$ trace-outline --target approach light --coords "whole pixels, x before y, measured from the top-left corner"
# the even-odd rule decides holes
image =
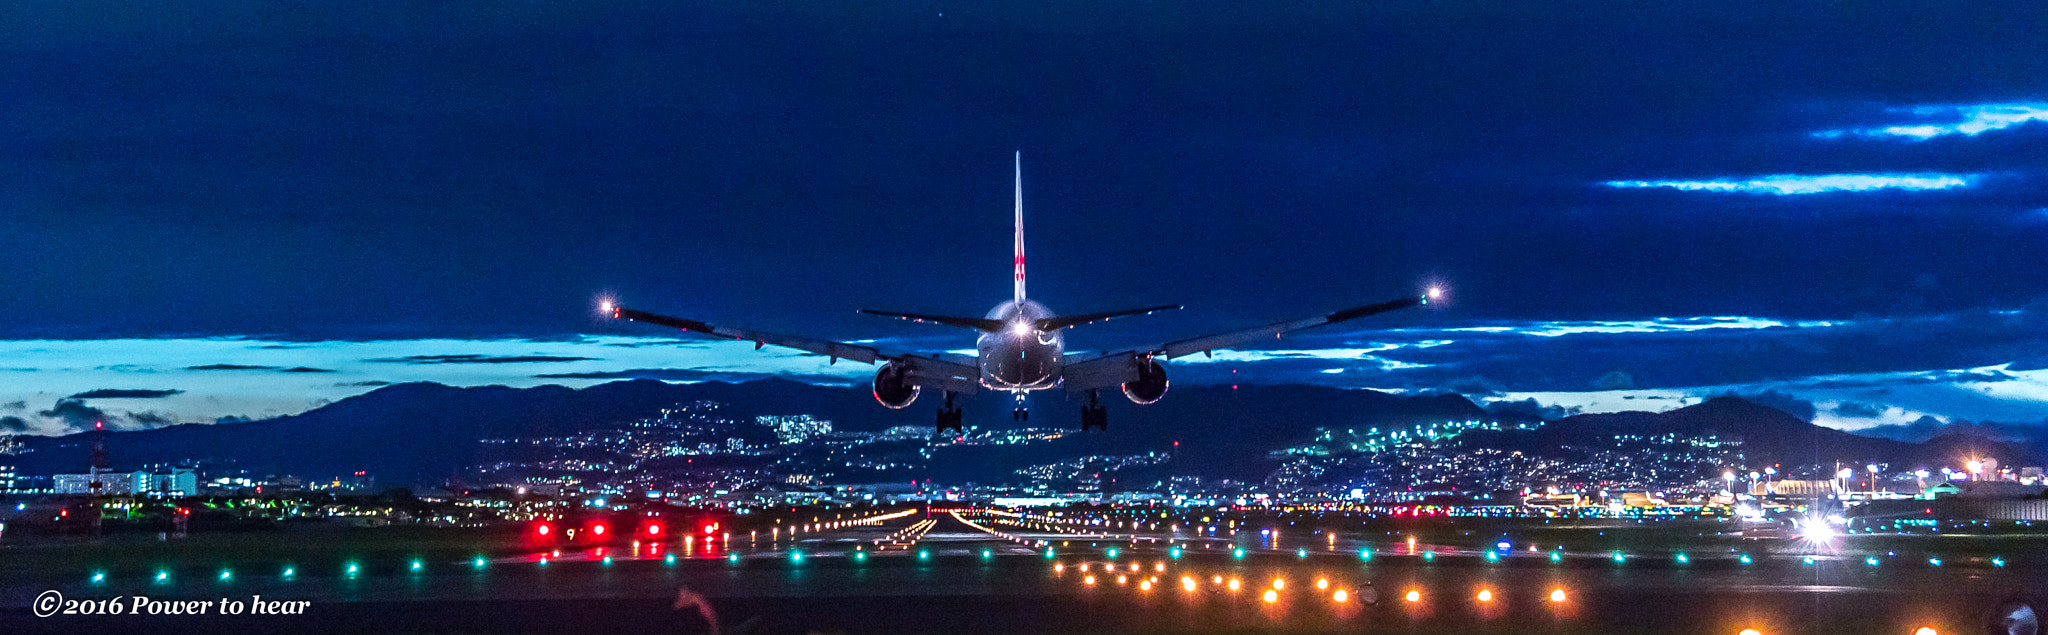
[[[1284,589],[1285,585],[1284,579],[1276,578],[1273,582],[1273,588],[1276,590],[1280,590]]]
[[[1341,589],[1334,592],[1332,598],[1333,601],[1339,603],[1343,603],[1348,601],[1348,595],[1347,591]]]
[[[1489,602],[1493,600],[1493,595],[1491,591],[1487,589],[1481,589],[1477,595],[1477,600],[1481,602]]]
[[[1197,584],[1193,578],[1184,576],[1181,581],[1181,584],[1185,590],[1190,591],[1196,590]]]
[[[1018,320],[1012,324],[1010,329],[1012,334],[1018,337],[1023,337],[1028,335],[1032,332],[1032,328],[1029,322],[1024,320]]]
[[[1322,590],[1326,590],[1329,585],[1327,578],[1319,578],[1316,583],[1317,589]]]
[[[1914,633],[1914,635],[1938,635],[1938,631],[1934,628],[1930,626],[1924,626],[1917,629]]]
[[[1404,599],[1409,602],[1419,602],[1421,596],[1418,590],[1410,590],[1405,594]]]
[[[1558,603],[1565,602],[1567,597],[1563,589],[1554,589],[1549,595],[1550,601]]]
[[[1276,590],[1267,590],[1263,595],[1263,599],[1265,602],[1272,603],[1277,602],[1278,594]]]

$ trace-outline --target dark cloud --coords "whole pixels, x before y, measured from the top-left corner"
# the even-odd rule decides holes
[[[1496,401],[1486,404],[1485,408],[1489,413],[1504,419],[1519,419],[1549,421],[1560,419],[1580,413],[1580,409],[1576,407],[1544,406],[1533,398],[1516,401]]]
[[[1887,409],[1883,406],[1856,402],[1840,402],[1832,410],[1840,415],[1848,417],[1871,418],[1879,416]]]
[[[340,387],[378,387],[391,385],[393,383],[388,381],[371,380],[366,381],[343,383],[335,384]]]
[[[209,371],[216,370],[272,370],[278,368],[273,366],[242,365],[236,364],[210,364],[199,366],[189,366],[185,370]]]
[[[17,416],[0,416],[0,431],[19,432],[26,431],[29,426],[26,420]]]
[[[217,417],[213,423],[220,424],[246,423],[254,420],[247,417],[232,415]]]
[[[102,422],[112,419],[106,411],[90,406],[79,400],[67,398],[58,400],[51,409],[38,412],[41,416],[60,419],[67,428],[74,430],[89,430],[94,428],[96,422]]]
[[[129,428],[139,427],[145,429],[162,427],[178,423],[168,415],[151,411],[126,414],[124,418],[130,425],[122,427]]]
[[[183,393],[183,390],[154,390],[132,389],[99,389],[65,397],[64,400],[109,399],[147,399],[164,398]]]
[[[1595,390],[1629,390],[1635,388],[1635,382],[1631,374],[1624,371],[1616,370],[1603,375],[1591,382],[1590,386]]]
[[[0,409],[15,410],[24,410],[28,407],[26,401],[13,401],[0,404]]]
[[[308,367],[294,367],[280,370],[279,372],[292,373],[327,373],[338,372],[333,370]]]
[[[364,360],[368,362],[422,364],[495,364],[593,361],[598,358],[566,356],[543,356],[539,355],[521,356],[493,356],[473,354],[457,354],[453,355],[421,355],[391,358],[377,358]]]

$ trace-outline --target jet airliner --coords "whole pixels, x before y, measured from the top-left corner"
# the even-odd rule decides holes
[[[1067,328],[1104,320],[1181,308],[1171,305],[1061,317],[1026,296],[1020,152],[1015,165],[1015,212],[1013,296],[978,318],[867,310],[862,313],[979,330],[975,356],[885,350],[865,345],[712,325],[699,321],[644,312],[605,302],[601,309],[612,317],[671,327],[719,338],[754,342],[757,350],[769,344],[829,357],[834,364],[841,359],[881,365],[873,381],[873,397],[892,410],[908,407],[927,389],[944,393],[936,419],[937,433],[964,431],[957,397],[984,389],[1012,393],[1018,402],[1012,419],[1027,420],[1029,413],[1023,402],[1027,393],[1058,388],[1088,401],[1082,409],[1082,430],[1107,429],[1107,413],[1098,391],[1116,387],[1132,402],[1142,405],[1157,402],[1169,387],[1164,361],[1263,339],[1277,338],[1288,332],[1350,320],[1424,304],[1438,297],[1441,291],[1433,287],[1424,294],[1342,310],[1323,315],[1105,353],[1068,353],[1063,344]]]

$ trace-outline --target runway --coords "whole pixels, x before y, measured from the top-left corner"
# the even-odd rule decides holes
[[[106,570],[96,582],[81,572],[10,572],[0,590],[0,632],[200,632],[265,628],[301,632],[710,632],[709,620],[696,606],[676,610],[678,596],[702,596],[725,632],[798,633],[1187,633],[1228,632],[1726,633],[1910,633],[1926,625],[1942,633],[1975,632],[1990,607],[2004,597],[2027,594],[2032,563],[1921,562],[1915,554],[1888,557],[1874,566],[1846,553],[1813,560],[1773,553],[1610,553],[1586,550],[1492,549],[1303,530],[1298,537],[1241,531],[1212,538],[1130,526],[1037,523],[1027,519],[919,513],[867,524],[853,519],[779,525],[766,531],[584,547],[565,545],[469,557],[374,558]],[[50,589],[70,598],[262,599],[308,602],[305,615],[32,615],[27,604]]]

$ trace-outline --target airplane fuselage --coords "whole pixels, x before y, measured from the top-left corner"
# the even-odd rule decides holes
[[[1043,332],[1034,326],[1038,320],[1054,317],[1050,311],[1036,302],[1028,300],[1013,300],[998,305],[986,314],[986,319],[999,320],[1008,326],[999,331],[984,333],[977,341],[978,364],[980,371],[979,383],[985,388],[1018,393],[1052,388],[1059,383],[1064,349],[1062,328]]]

